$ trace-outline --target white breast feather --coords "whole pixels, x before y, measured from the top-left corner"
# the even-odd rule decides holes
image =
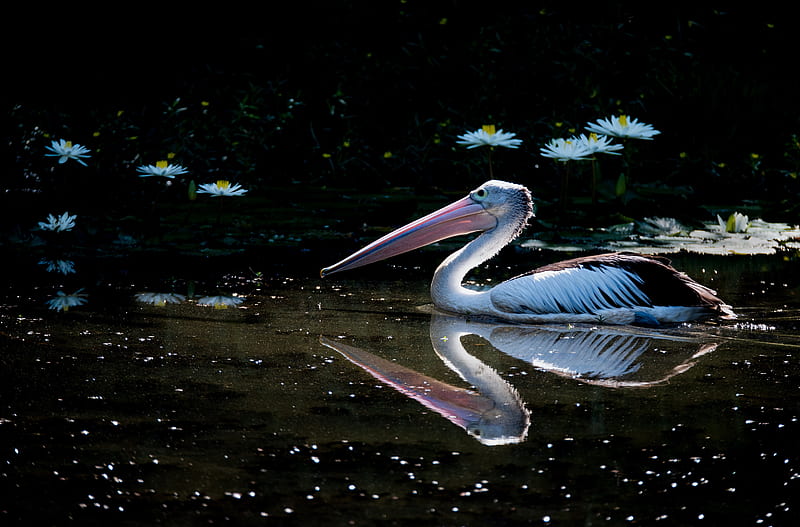
[[[533,313],[538,314],[567,312],[574,313],[592,313],[598,310],[625,307],[650,306],[650,301],[637,285],[643,282],[640,277],[623,269],[614,267],[597,267],[592,269],[576,267],[555,271],[546,271],[521,276],[500,284],[491,290],[492,303],[499,310],[512,313]]]

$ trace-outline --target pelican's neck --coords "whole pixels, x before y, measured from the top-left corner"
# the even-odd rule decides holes
[[[510,223],[499,221],[497,227],[483,233],[462,248],[448,256],[435,271],[431,285],[431,295],[435,306],[446,311],[467,314],[486,314],[491,311],[490,306],[489,291],[477,291],[465,288],[462,284],[467,273],[491,258],[501,249],[513,240],[521,228],[516,222]]]

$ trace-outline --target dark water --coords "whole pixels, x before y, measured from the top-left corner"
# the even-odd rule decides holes
[[[263,255],[221,259],[143,257],[138,259],[75,262],[76,274],[60,275],[19,257],[5,283],[0,318],[0,525],[97,525],[796,525],[800,480],[800,346],[798,261],[781,256],[737,257],[675,257],[675,264],[714,288],[739,310],[739,320],[721,325],[697,324],[661,330],[551,326],[530,328],[488,324],[437,315],[426,309],[428,279],[442,253],[434,251],[321,281],[315,269],[339,258],[313,252],[298,253],[290,265]],[[513,252],[475,276],[478,283],[519,270],[502,267],[522,261],[529,267],[564,255]],[[58,289],[70,294],[83,286],[87,303],[60,312],[44,304]],[[142,291],[185,295],[179,304],[152,305],[135,301]],[[225,308],[197,305],[205,295],[235,295],[242,303]]]

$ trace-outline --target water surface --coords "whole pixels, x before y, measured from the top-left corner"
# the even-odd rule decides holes
[[[19,255],[14,263],[18,271],[3,287],[0,342],[0,520],[5,526],[39,521],[55,525],[370,525],[374,524],[533,525],[790,525],[796,517],[800,473],[798,275],[797,261],[782,256],[723,257],[676,255],[675,264],[715,289],[739,310],[739,320],[723,324],[703,323],[656,330],[583,326],[519,327],[438,315],[428,307],[428,279],[443,250],[434,249],[354,272],[319,280],[315,270],[338,259],[338,254],[299,250],[284,262],[265,254],[246,254],[231,258],[138,258],[75,261],[76,274],[53,273]],[[565,255],[509,251],[473,278],[480,285]],[[44,303],[59,289],[68,294],[83,287],[87,303],[56,312]],[[179,302],[156,305],[136,301],[139,293],[172,293]],[[208,295],[238,299],[232,305],[198,305]]]

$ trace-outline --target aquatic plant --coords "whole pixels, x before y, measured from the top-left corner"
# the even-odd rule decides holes
[[[586,148],[593,154],[600,153],[619,155],[619,150],[623,149],[624,145],[613,143],[610,137],[593,132],[587,135],[583,134],[578,136],[574,136],[572,140],[577,141]]]
[[[638,223],[639,230],[644,234],[664,236],[677,236],[688,232],[690,230],[682,224],[679,220],[669,217],[647,217]]]
[[[465,146],[469,149],[485,146],[493,147],[500,146],[507,148],[518,148],[522,141],[521,139],[515,139],[516,133],[505,132],[501,129],[497,131],[495,125],[483,125],[480,129],[457,136],[459,140],[457,143]]]
[[[569,139],[559,138],[551,140],[540,149],[541,156],[552,158],[558,161],[565,162],[576,160],[588,160],[592,152],[587,145],[573,138]]]
[[[722,232],[731,233],[743,233],[747,231],[749,227],[749,219],[747,215],[744,215],[738,212],[733,212],[725,221],[719,214],[717,217],[718,224]]]
[[[637,118],[630,118],[625,114],[618,116],[613,116],[603,119],[599,119],[593,123],[589,123],[584,127],[587,131],[599,134],[622,138],[626,138],[651,140],[656,135],[662,133],[651,125],[639,122]]]
[[[230,295],[217,295],[215,296],[208,296],[202,297],[197,300],[197,304],[200,306],[205,306],[212,307],[215,309],[226,309],[229,307],[235,307],[244,302],[244,298]]]
[[[228,180],[219,180],[214,183],[200,185],[196,193],[201,193],[208,194],[212,197],[235,196],[242,196],[248,192],[248,190],[243,188],[240,184],[237,183],[232,185]]]
[[[75,226],[75,221],[78,215],[70,215],[69,212],[64,212],[62,215],[57,217],[51,214],[48,215],[47,222],[38,222],[39,228],[44,231],[60,232],[72,230]]]
[[[49,146],[44,147],[52,153],[44,155],[50,157],[59,157],[59,163],[61,164],[65,163],[68,159],[72,159],[84,166],[88,165],[81,159],[92,157],[88,154],[91,150],[79,144],[74,144],[70,141],[66,141],[63,139],[57,140],[59,141],[53,140]]]
[[[606,135],[623,139],[637,139],[650,140],[661,132],[655,129],[652,125],[640,122],[635,118],[631,118],[627,115],[622,115],[598,119],[585,125],[585,129],[592,133]],[[624,162],[625,169],[616,180],[615,191],[616,196],[621,198],[627,193],[631,178],[631,162],[632,152],[630,148],[626,148]]]
[[[700,254],[733,255],[738,254],[773,254],[783,251],[795,251],[800,249],[800,226],[778,222],[768,222],[758,218],[750,221],[746,232],[732,232],[722,229],[718,221],[705,222],[702,229],[689,229],[673,218],[661,218],[647,217],[643,221],[610,226],[605,228],[560,230],[552,241],[545,236],[524,241],[521,246],[533,249],[544,248],[569,251],[592,249],[618,251],[622,250],[647,254],[667,254],[681,252]]]
[[[56,296],[47,301],[46,303],[51,310],[60,311],[67,311],[70,307],[83,305],[88,301],[86,297],[88,296],[81,288],[71,294],[67,294],[60,290],[57,292]]]
[[[569,139],[559,138],[552,139],[542,147],[540,149],[541,155],[563,163],[560,202],[562,210],[565,209],[569,191],[568,191],[570,175],[570,161],[576,161],[589,160],[592,152],[589,146],[585,143],[574,138]]]
[[[481,129],[459,135],[457,143],[466,146],[467,149],[472,149],[484,146],[488,146],[487,157],[489,169],[489,176],[493,179],[492,152],[496,146],[501,146],[506,148],[517,149],[522,142],[522,139],[515,139],[516,133],[505,132],[501,129],[497,130],[495,125],[483,125]]]
[[[51,272],[60,273],[64,275],[74,274],[76,272],[74,268],[74,264],[73,260],[51,259],[44,258],[39,261],[40,265],[46,266],[46,271]]]
[[[142,165],[137,168],[140,177],[160,176],[166,178],[173,179],[176,175],[180,175],[188,173],[187,169],[181,165],[174,165],[165,160],[161,160],[154,165]]]
[[[186,300],[186,296],[181,294],[171,293],[161,293],[146,292],[142,293],[137,293],[134,298],[139,302],[162,307],[169,303],[170,304],[175,304],[180,303]]]

